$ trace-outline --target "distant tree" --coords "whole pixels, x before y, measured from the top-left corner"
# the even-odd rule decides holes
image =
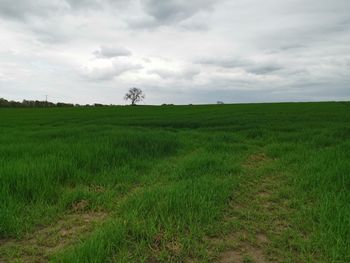
[[[221,101],[217,101],[217,104],[223,104],[225,103]]]
[[[125,94],[124,98],[126,101],[129,100],[131,101],[131,105],[137,105],[135,104],[141,101],[145,98],[145,94],[143,93],[141,89],[133,87],[134,88],[130,88],[128,92]]]
[[[4,98],[0,98],[0,107],[8,107],[9,106],[9,102],[5,99]]]

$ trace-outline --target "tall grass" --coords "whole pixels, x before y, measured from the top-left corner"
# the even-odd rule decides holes
[[[220,221],[233,192],[240,190],[239,186],[242,178],[241,163],[249,153],[265,149],[269,156],[277,158],[278,165],[275,172],[284,173],[296,207],[292,221],[311,238],[299,250],[312,254],[321,254],[320,258],[331,261],[344,262],[350,261],[350,175],[350,128],[350,108],[342,103],[286,103],[280,104],[224,105],[210,106],[127,107],[51,109],[0,109],[0,238],[21,238],[26,233],[34,231],[36,226],[52,223],[60,216],[71,211],[74,204],[82,200],[87,200],[89,205],[86,209],[107,211],[110,215],[108,221],[88,238],[75,246],[59,253],[52,260],[60,262],[140,262],[150,260],[154,257],[163,262],[180,261],[187,257],[200,257],[206,253],[200,242],[204,236],[220,228]],[[95,192],[96,186],[103,190]]]

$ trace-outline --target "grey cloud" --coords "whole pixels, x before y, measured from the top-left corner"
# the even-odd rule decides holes
[[[190,70],[187,70],[182,72],[182,76],[186,79],[192,80],[194,77],[195,76],[201,73],[199,72],[201,71],[194,69]]]
[[[66,0],[70,7],[70,9],[75,9],[80,10],[78,9],[96,8],[101,8],[106,1],[87,0]]]
[[[324,45],[335,46],[347,38],[350,42],[350,13],[347,11],[350,10],[350,1],[343,0],[335,1],[322,0],[318,1],[311,0],[309,4],[305,5],[305,9],[301,10],[298,10],[298,4],[291,8],[291,18],[296,17],[287,22],[291,24],[287,28],[285,24],[281,24],[285,26],[285,30],[271,30],[263,35],[257,35],[257,45],[269,49],[275,46],[275,52],[297,52],[309,49],[312,51],[317,50],[319,46]],[[263,37],[265,41],[259,40]]]
[[[141,17],[135,18],[130,18],[126,20],[127,24],[130,29],[137,30],[153,31],[162,25],[162,24],[153,17],[149,16],[145,16]]]
[[[128,49],[121,47],[117,47],[102,45],[99,50],[96,50],[92,53],[98,58],[109,58],[120,57],[131,56],[132,54]]]
[[[105,11],[107,10],[111,12],[117,12],[128,7],[130,3],[134,2],[136,0],[61,0],[64,1],[69,5],[69,9],[72,11],[88,11],[93,12],[97,10],[100,11]]]
[[[267,62],[256,62],[248,59],[236,58],[226,58],[222,59],[218,58],[207,58],[203,59],[200,59],[196,61],[198,63],[204,65],[210,65],[225,68],[239,68],[244,70],[248,73],[250,73],[258,75],[262,75],[272,73],[276,71],[282,70],[283,68],[282,66],[275,63]]]
[[[190,0],[192,1],[184,0],[169,0],[165,1],[161,0],[142,0],[142,4],[145,11],[159,23],[162,24],[167,24],[181,21],[186,19],[201,11],[206,10],[210,10],[215,2],[216,1],[210,0]]]
[[[70,42],[69,41],[74,33],[73,33],[71,28],[65,28],[65,25],[60,23],[60,19],[55,17],[55,18],[48,19],[43,23],[37,20],[32,20],[30,24],[28,26],[32,33],[33,32],[37,40],[44,43],[55,44],[66,42]]]
[[[77,11],[88,10],[95,11],[99,9],[120,7],[120,5],[126,5],[131,1],[123,0],[22,0],[18,1],[14,0],[0,0],[0,16],[12,19],[18,19],[22,20],[27,19],[33,17],[46,17],[48,18],[53,15],[57,15],[66,13],[72,11]]]
[[[144,13],[142,16],[129,18],[126,21],[130,29],[148,30],[152,31],[162,26],[170,26],[189,31],[206,31],[210,28],[206,21],[206,15],[196,16],[202,11],[210,11],[214,1],[210,0],[206,0],[208,5],[203,7],[195,1],[193,2],[188,1],[187,3],[182,1],[174,0],[160,2],[160,4],[152,4],[152,2],[157,2],[157,0],[144,0],[142,5]]]
[[[9,0],[0,0],[0,15],[7,18],[18,19],[22,20],[33,16],[48,17],[52,14],[56,13],[63,10],[68,7],[66,2],[58,0],[47,1],[43,0],[23,0],[18,3],[17,1]]]
[[[114,17],[119,16],[124,11],[128,9],[131,2],[136,2],[136,0],[45,0],[0,0],[0,19],[14,27],[20,27],[22,31],[30,31],[35,39],[41,42],[51,44],[60,43],[81,37],[84,33],[86,38],[96,36],[98,33],[93,25],[91,30],[88,25],[90,22],[96,24],[109,23],[114,24]],[[86,18],[93,18],[88,22]],[[119,23],[126,23],[120,20]]]
[[[207,65],[211,65],[226,68],[238,68],[245,67],[252,64],[252,62],[246,59],[238,58],[222,58],[212,57],[210,58],[205,58],[197,59],[195,62],[195,63]]]
[[[271,64],[260,64],[262,65],[257,64],[250,67],[248,67],[245,69],[246,71],[254,74],[261,75],[272,73],[283,69],[283,67],[279,65]]]
[[[179,23],[179,27],[189,31],[208,31],[210,28],[207,24],[195,22],[190,21],[186,20],[184,21]]]
[[[290,44],[284,45],[280,47],[280,50],[284,51],[291,50],[299,49],[307,47],[308,46],[300,44],[294,43],[296,44]]]
[[[282,44],[284,43],[275,45],[277,47],[273,47],[273,49],[272,50],[269,46],[265,52],[266,54],[270,54],[287,53],[291,53],[289,54],[295,53],[306,50],[310,47],[309,46],[305,44],[296,43],[288,44]]]

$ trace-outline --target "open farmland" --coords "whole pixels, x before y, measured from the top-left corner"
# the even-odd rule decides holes
[[[246,262],[350,262],[350,102],[334,103],[291,103],[199,106],[125,107],[30,109],[0,109],[0,262]]]

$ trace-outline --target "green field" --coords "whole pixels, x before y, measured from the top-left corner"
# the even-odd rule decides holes
[[[0,109],[0,262],[246,262],[350,262],[350,102],[333,103],[286,103],[197,106],[148,106],[124,107],[28,109]]]

